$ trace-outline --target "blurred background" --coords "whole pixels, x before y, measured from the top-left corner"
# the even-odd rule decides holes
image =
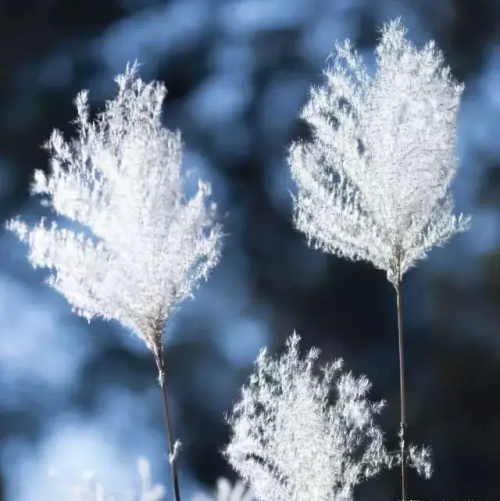
[[[218,476],[236,477],[219,453],[229,438],[223,415],[231,409],[262,345],[278,351],[295,328],[303,338],[303,350],[315,345],[322,350],[322,361],[343,356],[347,369],[366,374],[373,383],[372,397],[389,403],[381,418],[390,445],[395,446],[399,422],[399,379],[395,294],[383,274],[367,264],[347,262],[308,248],[304,237],[292,228],[290,190],[294,190],[286,161],[288,145],[308,132],[297,117],[312,84],[322,83],[322,70],[336,40],[351,39],[362,54],[370,58],[383,22],[401,15],[410,39],[420,45],[433,37],[442,49],[456,78],[466,83],[459,119],[457,152],[461,165],[453,187],[458,211],[472,214],[472,228],[429,256],[405,277],[404,294],[409,438],[433,447],[435,474],[429,482],[410,476],[411,499],[497,500],[500,450],[500,1],[492,0],[0,0],[0,218],[4,221],[19,214],[27,221],[37,221],[43,212],[27,191],[35,168],[47,169],[47,157],[41,146],[55,126],[70,134],[74,96],[85,87],[96,110],[115,94],[114,76],[137,57],[143,78],[164,81],[169,91],[163,116],[167,127],[181,129],[186,146],[185,166],[211,182],[227,234],[222,261],[192,300],[184,302],[167,331],[167,371],[175,429],[184,446],[180,459],[180,478],[184,498],[196,491],[213,489]],[[161,403],[153,360],[141,342],[112,322],[94,321],[90,324],[72,314],[67,302],[44,283],[48,271],[31,269],[26,248],[2,227],[0,240],[0,501],[48,501],[54,480],[47,476],[48,467],[57,469],[59,478],[73,482],[90,468],[108,489],[121,491],[136,482],[135,461],[140,454],[150,459],[156,480],[169,485]],[[369,501],[400,498],[400,472],[384,473],[359,488],[356,499]]]

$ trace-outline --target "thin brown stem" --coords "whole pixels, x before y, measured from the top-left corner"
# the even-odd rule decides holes
[[[402,313],[402,281],[399,279],[396,287],[397,299],[397,313],[398,327],[399,349],[400,383],[400,406],[401,412],[400,433],[401,455],[402,492],[402,501],[408,501],[407,467],[406,462],[406,429],[407,425],[406,420],[406,404],[405,383],[404,360],[403,332]]]
[[[160,348],[157,355],[155,355],[155,359],[158,369],[160,386],[162,397],[167,436],[168,456],[169,458],[172,486],[174,497],[174,501],[180,501],[180,493],[177,469],[177,460],[175,456],[175,450],[173,434],[172,422],[168,403],[167,388],[165,380],[165,366],[163,350]]]

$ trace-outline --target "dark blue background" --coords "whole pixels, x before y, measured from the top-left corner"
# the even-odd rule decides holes
[[[27,193],[34,169],[47,167],[47,155],[40,147],[55,126],[71,133],[72,101],[78,91],[86,87],[97,110],[114,92],[113,77],[136,57],[142,64],[141,77],[164,81],[169,91],[164,116],[167,127],[181,129],[186,146],[185,165],[211,181],[227,234],[222,261],[193,299],[182,304],[167,331],[167,375],[172,396],[175,429],[184,445],[179,476],[186,500],[197,489],[211,489],[218,475],[233,475],[219,453],[229,436],[222,415],[230,410],[261,346],[278,349],[295,328],[303,338],[304,349],[314,344],[323,351],[323,360],[344,356],[347,369],[366,373],[374,385],[372,397],[389,401],[381,421],[393,446],[399,422],[399,388],[395,296],[384,275],[367,264],[346,262],[307,248],[305,238],[291,227],[291,181],[286,160],[288,144],[308,132],[297,117],[311,84],[321,84],[321,72],[335,41],[349,37],[370,61],[382,22],[401,15],[415,44],[435,38],[457,78],[466,84],[458,125],[459,174],[453,187],[458,211],[472,214],[472,229],[436,251],[405,277],[404,314],[406,333],[408,418],[412,440],[433,446],[436,475],[428,483],[410,476],[411,499],[498,499],[498,466],[500,458],[500,4],[497,0],[161,0],[1,0],[0,5],[0,216],[4,221],[20,213],[26,221],[38,221],[43,209]],[[157,480],[168,483],[161,404],[153,360],[141,342],[112,322],[86,322],[72,314],[65,300],[43,283],[48,272],[30,268],[25,247],[3,228],[0,239],[0,500],[35,501],[50,499],[47,469],[52,464],[64,479],[73,479],[91,467],[112,491],[134,485],[136,455],[150,458]],[[360,488],[358,500],[398,499],[400,493],[399,472],[386,473]]]

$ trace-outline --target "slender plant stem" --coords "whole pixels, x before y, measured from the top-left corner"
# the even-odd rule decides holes
[[[177,469],[177,460],[175,456],[175,453],[172,422],[168,403],[167,388],[165,380],[165,369],[164,354],[162,349],[159,349],[159,354],[155,356],[156,361],[159,373],[159,380],[162,397],[167,436],[167,443],[168,447],[171,477],[173,491],[174,497],[174,501],[180,501],[180,493]]]
[[[406,404],[405,383],[404,360],[403,332],[402,313],[402,281],[398,280],[396,289],[397,297],[397,313],[398,327],[399,349],[400,383],[400,406],[401,412],[400,433],[401,455],[402,492],[402,501],[408,501],[407,467],[406,462],[406,416]]]

